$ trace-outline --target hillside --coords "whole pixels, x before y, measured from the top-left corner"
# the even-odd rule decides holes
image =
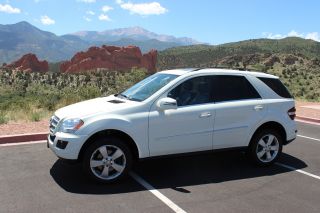
[[[69,40],[65,38],[62,38],[52,33],[40,30],[27,22],[20,22],[15,24],[9,25],[0,25],[0,63],[8,63],[19,58],[23,55],[29,53],[33,53],[39,56],[43,59],[51,61],[58,61],[63,60],[72,56],[74,52],[81,51],[79,50],[84,49],[89,45],[83,41],[79,41]]]
[[[159,52],[157,68],[159,70],[183,67],[217,67],[260,71],[278,75],[296,98],[305,99],[312,101],[320,101],[320,43],[315,41],[292,37],[279,40],[263,39],[249,40],[213,46],[207,45],[197,45],[182,47],[171,48],[164,51]]]
[[[244,41],[215,46],[203,45],[196,45],[183,47],[171,48],[164,51],[160,51],[158,55],[157,66],[158,70],[168,69],[180,67],[222,67],[227,68],[255,70],[277,75],[285,84],[296,99],[312,101],[320,101],[320,51],[318,42],[296,38],[287,38],[280,40],[272,40],[264,39]],[[89,72],[83,69],[84,73],[59,73],[59,69],[60,63],[49,63],[49,72],[18,72],[6,67],[0,69],[0,120],[0,124],[13,120],[30,120],[34,121],[46,117],[52,113],[52,111],[64,105],[99,96],[111,94],[122,90],[148,75],[144,70],[139,70],[133,69],[132,72],[115,72],[107,69],[94,72]],[[89,54],[92,58],[100,60],[102,55]]]
[[[198,65],[205,66],[212,66],[218,62],[223,58],[227,56],[245,55],[252,54],[261,53],[272,54],[276,53],[283,54],[291,54],[300,55],[306,58],[316,58],[320,57],[320,43],[315,41],[294,37],[288,37],[280,40],[264,39],[257,39],[212,46],[213,45],[196,45],[180,47],[170,48],[164,51],[160,52],[158,64],[158,69],[163,69],[169,67],[181,67]]]

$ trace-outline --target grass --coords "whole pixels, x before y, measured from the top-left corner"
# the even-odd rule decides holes
[[[13,121],[29,121],[36,122],[44,119],[48,119],[56,109],[81,101],[89,99],[108,95],[123,91],[123,90],[146,77],[146,71],[141,69],[132,69],[131,72],[125,73],[106,71],[87,73],[83,74],[39,73],[23,73],[19,72],[15,73],[9,70],[4,71],[0,71],[0,124],[4,124]]]
[[[6,113],[1,112],[0,115],[0,125],[3,124],[9,123],[8,122],[8,120],[5,114]]]

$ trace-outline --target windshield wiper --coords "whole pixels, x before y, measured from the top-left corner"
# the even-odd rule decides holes
[[[140,101],[142,100],[131,97],[125,95],[121,93],[117,94],[115,96],[120,98],[123,99],[129,100],[131,101],[135,101],[142,102]]]
[[[121,98],[123,98],[129,100],[131,99],[127,96],[121,93],[117,94],[114,96]]]

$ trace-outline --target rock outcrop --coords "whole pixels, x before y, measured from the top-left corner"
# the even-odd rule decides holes
[[[298,61],[298,57],[292,55],[288,55],[284,60],[283,64],[284,63],[286,65],[291,65],[295,64],[296,61]]]
[[[274,55],[271,56],[265,60],[264,65],[267,66],[271,67],[272,66],[276,63],[280,63],[280,58],[278,56]]]
[[[49,69],[48,63],[46,60],[42,61],[39,61],[36,55],[34,54],[29,53],[21,57],[21,58],[14,62],[4,67],[14,69],[21,71],[28,72],[47,72]]]
[[[147,69],[150,72],[156,72],[157,50],[152,50],[146,54],[142,54],[139,47],[133,46],[124,47],[108,46],[104,45],[101,47],[93,47],[89,48],[86,52],[79,52],[74,55],[70,61],[63,62],[60,66],[60,71],[67,73],[73,73],[85,71],[94,70],[101,68],[112,70],[123,71],[131,69],[132,67],[143,68]]]

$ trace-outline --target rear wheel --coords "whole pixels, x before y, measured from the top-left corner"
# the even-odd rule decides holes
[[[282,152],[282,148],[283,140],[281,136],[276,130],[270,129],[266,129],[258,132],[254,135],[251,141],[249,148],[249,154],[254,163],[260,166],[265,166],[273,164],[278,158]]]
[[[126,143],[116,138],[101,138],[92,144],[85,152],[84,157],[83,168],[86,174],[92,179],[96,181],[104,183],[108,183],[117,181],[125,176],[131,168],[132,162],[132,155]]]

